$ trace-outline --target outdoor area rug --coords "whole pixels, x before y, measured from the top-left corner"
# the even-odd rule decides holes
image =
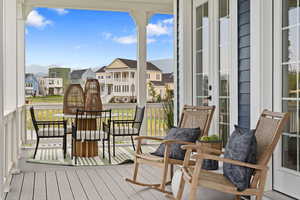
[[[133,163],[134,156],[135,152],[133,150],[131,146],[116,146],[116,154],[115,158],[112,154],[112,148],[111,151],[111,163],[109,163],[108,158],[108,153],[109,152],[105,151],[105,157],[103,160],[102,153],[102,148],[99,147],[99,157],[78,157],[77,164],[76,166],[92,166],[111,165],[126,164]],[[27,159],[27,162],[31,163],[44,164],[60,165],[69,166],[75,166],[74,158],[72,161],[71,158],[71,149],[69,149],[67,155],[66,159],[63,158],[63,152],[61,148],[44,148],[38,150],[37,154],[35,159],[32,159],[33,155],[33,151],[29,153],[30,159]],[[143,153],[147,153],[156,151],[157,145],[143,145],[142,148]]]

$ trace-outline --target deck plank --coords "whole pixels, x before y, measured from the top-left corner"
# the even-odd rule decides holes
[[[166,199],[164,194],[156,190],[152,189],[148,189],[145,187],[143,187],[132,184],[136,188],[137,192],[141,191],[142,189],[142,193],[146,193],[147,192],[152,194],[152,199],[163,200],[161,199]],[[145,173],[145,172],[142,165],[141,164],[139,171],[138,177],[138,181],[140,181],[146,183],[152,183],[150,179],[147,177],[147,173]],[[130,168],[119,168],[120,172],[122,172],[126,170],[128,175],[128,178],[132,178],[133,176],[133,166]],[[153,183],[159,183],[158,179],[157,181]],[[146,199],[148,199],[148,197],[143,197]],[[126,173],[125,171],[124,173]]]
[[[22,190],[21,193],[20,200],[31,200],[33,199],[34,191],[34,182],[35,176],[34,172],[28,172],[30,173],[25,173],[24,177]]]
[[[117,200],[124,200],[129,199],[126,193],[122,190],[120,188],[115,182],[116,181],[113,181],[111,177],[105,169],[105,168],[97,169],[96,170],[98,176],[100,176],[110,189],[113,193],[113,194]]]
[[[5,199],[8,200],[19,200],[21,194],[23,183],[24,174],[22,172],[21,174],[15,175],[14,175],[10,185],[11,186],[11,190],[10,191],[7,195]]]
[[[65,171],[57,171],[56,173],[58,185],[59,190],[61,199],[64,200],[74,200],[74,198],[73,193],[72,193],[70,184]]]
[[[59,188],[58,187],[56,175],[54,171],[52,172],[46,172],[46,187],[47,195],[47,199],[56,200],[60,200]]]
[[[100,195],[99,195],[97,190],[96,190],[94,185],[87,174],[87,173],[84,172],[84,170],[77,170],[76,172],[79,179],[80,180],[84,190],[90,200],[95,199],[102,199]]]
[[[79,180],[75,170],[68,170],[67,172],[66,170],[67,176],[68,177],[70,184],[72,192],[73,190],[74,199],[77,200],[87,200],[87,197],[84,190],[83,189],[81,184]]]
[[[117,171],[114,166],[110,168],[107,168],[106,170],[111,177],[115,182],[121,189],[122,190],[126,193],[129,199],[143,200],[142,196],[134,190],[132,186],[125,181],[124,176],[124,175],[121,176]],[[125,165],[124,167],[126,167]]]
[[[95,170],[86,170],[86,172],[89,177],[90,178],[99,194],[101,194],[101,198],[104,200],[117,200],[112,193],[114,192],[110,190],[107,186],[105,182],[100,178]]]
[[[47,194],[46,191],[46,176],[45,172],[36,172],[35,175],[34,193],[34,200],[45,200],[47,199],[46,194]]]

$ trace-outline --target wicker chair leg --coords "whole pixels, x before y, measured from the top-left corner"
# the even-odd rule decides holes
[[[115,136],[113,134],[113,155],[115,158]]]
[[[34,154],[33,159],[35,159],[37,151],[39,144],[39,142],[40,138],[37,138],[35,151]]]
[[[105,140],[103,138],[102,143],[102,152],[103,156],[102,154],[104,160],[105,157],[105,151],[104,153],[105,149]]]
[[[108,149],[109,161],[110,165],[111,163],[111,156],[110,143],[110,137],[108,137]]]
[[[135,152],[136,149],[135,148],[134,139],[133,141],[133,136],[131,136],[131,140],[133,149]]]
[[[64,158],[66,158],[67,148],[67,139],[66,134],[63,138],[63,148]]]

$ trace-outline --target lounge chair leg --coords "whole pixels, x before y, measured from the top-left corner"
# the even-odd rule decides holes
[[[133,149],[135,152],[136,149],[135,148],[134,139],[133,141],[133,136],[131,136],[131,140]]]
[[[34,154],[33,159],[35,159],[37,151],[39,144],[39,140],[41,139],[37,138],[36,146]]]
[[[169,166],[166,162],[163,170],[163,174],[162,181],[160,187],[161,190],[164,191],[165,191],[166,182],[168,173],[168,168]]]
[[[182,198],[182,197],[184,190],[185,185],[185,181],[183,177],[183,176],[182,174],[180,181],[180,183],[178,191],[176,196],[176,200],[181,200]]]
[[[138,172],[139,164],[137,161],[137,159],[135,159],[134,168],[133,181],[136,181],[137,180],[137,176]]]

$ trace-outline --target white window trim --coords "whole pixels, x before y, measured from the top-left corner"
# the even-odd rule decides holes
[[[255,128],[261,113],[264,109],[273,110],[273,51],[272,53],[273,45],[273,12],[272,10],[273,0],[250,0],[250,19],[251,23],[250,44],[251,48],[250,53],[251,56],[250,61],[250,109],[250,120],[251,128]],[[272,163],[269,163],[270,169],[268,172],[268,175],[265,190],[272,190]]]

